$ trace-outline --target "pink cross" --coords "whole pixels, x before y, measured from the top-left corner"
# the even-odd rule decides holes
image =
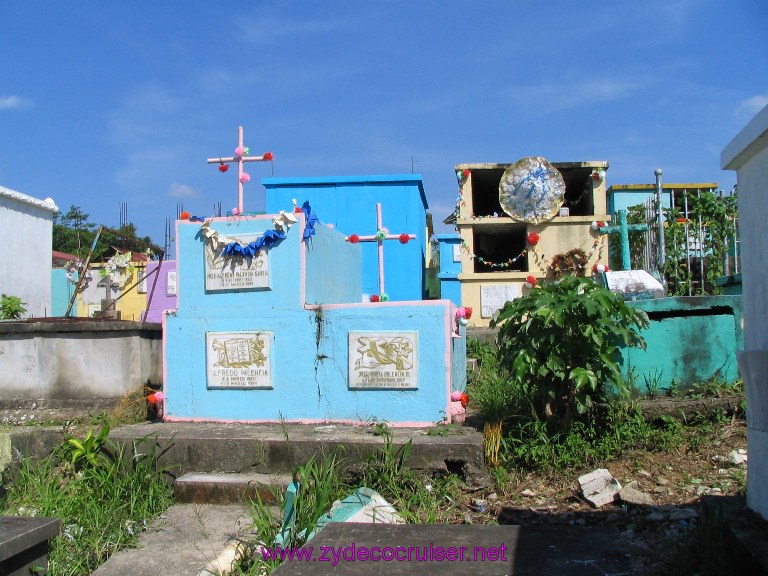
[[[232,163],[237,163],[238,167],[238,207],[239,213],[244,213],[243,196],[243,184],[250,180],[250,176],[243,171],[243,162],[266,161],[273,161],[273,156],[271,152],[267,152],[260,156],[248,156],[248,149],[244,147],[244,131],[242,125],[238,129],[238,145],[235,151],[235,156],[231,157],[211,158],[206,159],[208,164],[215,163],[220,165],[219,169],[223,172],[226,172],[228,168],[227,164]]]
[[[382,218],[381,203],[376,203],[377,225],[377,231],[376,235],[362,236],[355,234],[345,237],[345,241],[355,244],[359,242],[378,242],[378,265],[379,287],[379,296],[385,294],[384,277],[384,263],[383,240],[399,240],[402,244],[406,244],[410,239],[416,239],[415,234],[407,234],[391,235],[387,229],[382,226]]]

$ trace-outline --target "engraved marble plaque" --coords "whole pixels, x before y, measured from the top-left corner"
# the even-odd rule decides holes
[[[271,354],[273,332],[207,332],[206,340],[207,389],[272,389]]]
[[[252,258],[245,258],[241,256],[223,256],[220,251],[214,251],[211,244],[207,243],[204,248],[205,254],[205,291],[241,290],[270,288],[269,257],[267,251],[262,251]],[[246,243],[256,240],[257,235],[238,238],[241,242]]]
[[[501,309],[507,301],[512,301],[522,295],[522,284],[509,284],[499,285],[496,284],[492,285],[481,285],[480,291],[481,309],[481,318],[491,318],[496,311]]]
[[[418,389],[418,332],[349,332],[349,389],[413,390]]]

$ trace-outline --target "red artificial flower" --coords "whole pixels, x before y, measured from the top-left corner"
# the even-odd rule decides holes
[[[380,300],[378,295],[375,294],[370,296],[370,302],[375,303],[380,301],[378,300]]]
[[[263,155],[263,159],[266,161],[272,161],[273,159],[273,153],[269,152],[265,152]]]
[[[157,399],[154,392],[146,397],[148,403],[152,405],[158,404],[157,403]]]
[[[357,244],[360,240],[359,236],[357,234],[353,234],[349,236],[347,240],[351,243],[353,244]]]
[[[468,178],[470,175],[470,170],[466,169],[464,170],[463,170],[462,174],[464,178]]]
[[[527,237],[527,241],[530,246],[535,246],[539,242],[540,238],[539,234],[535,232],[530,232]]]
[[[468,394],[462,392],[460,401],[462,406],[462,407],[466,408],[469,403],[469,398]]]
[[[605,222],[603,221],[598,221],[598,227],[603,227],[605,226]]]
[[[191,215],[189,212],[185,211],[183,211],[179,216],[180,219],[183,220],[187,220],[189,219]]]
[[[223,173],[228,171],[229,167],[226,163],[225,165],[222,161],[218,167],[218,170]]]
[[[466,319],[470,319],[473,311],[474,310],[470,307],[465,307],[465,317]]]
[[[406,244],[408,243],[410,239],[408,234],[407,233],[403,233],[399,235],[399,240],[401,244]]]
[[[535,277],[531,275],[529,275],[528,277],[527,275],[526,281],[531,287],[535,287],[538,283]]]

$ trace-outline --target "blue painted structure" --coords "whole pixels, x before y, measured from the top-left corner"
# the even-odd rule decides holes
[[[626,210],[630,207],[642,204],[648,200],[655,197],[656,188],[655,184],[649,184],[645,185],[615,185],[610,187],[606,192],[607,196],[608,214],[612,215],[616,214],[619,210]],[[662,185],[662,203],[665,208],[671,207],[671,191],[677,188]]]
[[[649,316],[650,326],[641,332],[647,343],[647,349],[631,348],[622,350],[622,367],[624,374],[632,370],[637,378],[636,386],[640,392],[644,392],[645,379],[653,380],[664,389],[673,385],[682,387],[717,377],[727,382],[734,382],[739,376],[736,353],[744,349],[742,324],[743,312],[741,295],[726,296],[678,297],[637,301],[630,303],[632,307],[644,310]]]
[[[293,198],[301,205],[307,199],[322,223],[332,225],[343,234],[374,235],[376,231],[376,204],[381,202],[383,224],[392,234],[411,233],[417,238],[404,245],[396,241],[384,241],[385,290],[392,301],[421,300],[426,298],[425,266],[428,243],[426,212],[428,208],[421,175],[413,174],[331,177],[271,178],[262,179],[262,183],[266,189],[266,212],[272,214],[291,209]],[[358,301],[367,300],[369,295],[378,294],[378,259],[376,243],[360,243],[362,251],[362,290]]]
[[[429,425],[445,418],[452,390],[463,390],[466,382],[466,338],[453,338],[454,306],[446,300],[376,303],[361,303],[361,246],[347,243],[340,232],[319,224],[308,242],[302,241],[304,215],[298,215],[299,223],[289,230],[286,239],[269,250],[270,288],[205,292],[204,244],[199,223],[180,221],[176,223],[178,284],[177,312],[164,318],[164,357],[165,419],[170,421],[319,422],[365,423],[375,418],[397,425]],[[349,332],[418,332],[418,390],[369,389],[349,389],[348,379]],[[206,380],[206,332],[272,331],[272,389],[209,389]],[[210,228],[229,238],[261,234],[272,228],[271,216],[212,219]]]
[[[55,317],[63,317],[66,313],[70,300],[74,292],[75,286],[67,277],[66,270],[59,268],[53,268],[51,271],[51,310],[49,315]]]
[[[454,250],[461,247],[461,236],[457,233],[452,233],[448,234],[436,234],[435,239],[439,242],[440,270],[438,276],[440,283],[441,298],[449,300],[456,306],[461,306],[461,287],[459,279],[459,275],[461,272],[461,260],[455,261],[454,256]]]

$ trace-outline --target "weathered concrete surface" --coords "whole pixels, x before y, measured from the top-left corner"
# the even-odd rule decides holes
[[[701,531],[703,540],[701,549],[705,559],[701,566],[708,566],[708,570],[702,574],[737,576],[768,576],[768,523],[747,507],[746,498],[733,496],[706,496],[702,497],[703,511]]]
[[[200,574],[217,574],[228,573],[235,558],[236,542],[246,534],[251,520],[246,507],[241,505],[224,506],[185,504],[178,504],[171,507],[140,536],[138,548],[123,550],[114,555],[94,572],[94,576],[155,576],[159,574],[166,576],[196,576]]]
[[[400,575],[425,574],[491,576],[593,576],[597,574],[631,574],[632,549],[614,527],[422,525],[366,524],[331,523],[324,528],[311,541],[313,559],[286,561],[274,572],[275,576],[308,576],[328,574],[358,576],[377,574]],[[323,547],[329,550],[325,561],[321,560]],[[456,557],[449,561],[446,556],[454,550]],[[411,558],[407,559],[408,547],[412,547]],[[442,547],[442,559],[437,550]],[[330,550],[337,554],[336,561]],[[459,560],[462,547],[464,552]]]
[[[338,454],[352,463],[365,461],[370,456],[384,447],[384,439],[373,434],[373,428],[335,425],[260,425],[204,423],[145,423],[121,426],[111,432],[110,439],[117,443],[124,443],[129,450],[134,440],[142,451],[155,447],[160,456],[159,463],[177,477],[190,472],[218,471],[223,472],[258,472],[270,474],[292,473],[297,466],[303,465],[311,458],[321,459],[332,454]],[[410,467],[435,471],[449,471],[464,474],[469,482],[483,482],[487,477],[483,459],[482,434],[473,428],[461,427],[444,436],[434,435],[434,429],[408,428],[392,428],[393,444],[396,450],[411,441],[408,463]]]
[[[183,503],[229,504],[242,503],[249,499],[254,500],[258,497],[263,502],[276,504],[275,491],[281,493],[285,491],[292,480],[291,474],[276,474],[253,473],[209,472],[207,473],[188,473],[176,479],[174,483],[174,498],[176,502]]]
[[[4,369],[0,372],[0,386],[4,399],[91,399],[118,398],[147,384],[160,384],[162,380],[161,325],[136,322],[108,322],[85,319],[57,320],[47,319],[43,321],[0,322],[0,361]]]
[[[25,575],[31,573],[33,568],[37,570],[44,569],[48,566],[47,558],[49,551],[49,541],[59,533],[61,521],[57,518],[35,517],[0,517],[0,574],[15,576]]]

